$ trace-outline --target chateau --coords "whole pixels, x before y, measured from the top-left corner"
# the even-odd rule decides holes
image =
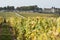
[[[60,13],[60,8],[57,8],[53,7],[51,8],[44,8],[43,12],[48,13]]]

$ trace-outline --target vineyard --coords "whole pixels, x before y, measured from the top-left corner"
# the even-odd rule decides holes
[[[2,17],[1,15],[0,19],[0,23],[1,25],[4,21],[4,19],[6,19],[6,24],[9,25],[14,29],[13,34],[14,34],[16,38],[14,39],[19,40],[60,40],[60,17],[42,17],[38,16],[34,17],[27,17],[25,18],[19,17],[14,14],[14,16],[10,17],[5,17],[7,18]],[[9,27],[9,26],[8,25],[8,27]]]

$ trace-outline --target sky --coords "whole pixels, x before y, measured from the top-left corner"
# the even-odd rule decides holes
[[[55,7],[60,8],[60,0],[0,0],[0,7],[9,6],[13,6],[17,7],[18,5],[18,7],[25,6],[31,6],[29,5],[33,6],[31,5],[36,5],[41,8],[46,8]]]

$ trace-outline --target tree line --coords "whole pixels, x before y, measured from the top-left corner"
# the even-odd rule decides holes
[[[14,10],[15,9],[14,6],[9,6],[5,7],[0,7],[0,10]]]
[[[39,7],[36,5],[32,5],[34,6],[28,6],[16,7],[16,8],[13,6],[1,7],[0,6],[0,11],[3,10],[10,10],[8,11],[13,10],[24,11],[25,11],[29,10],[27,11],[34,10],[39,10]],[[42,9],[41,7],[40,9]]]

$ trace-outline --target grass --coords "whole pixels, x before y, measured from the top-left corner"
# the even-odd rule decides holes
[[[1,31],[3,32],[0,33],[0,40],[13,40],[13,35],[10,33],[13,31],[10,31],[10,26],[5,24],[1,26],[1,29],[3,30],[0,30]]]
[[[18,14],[22,15],[20,16],[29,17],[38,17],[36,16],[43,17],[59,17],[59,14],[53,13],[55,14],[51,13],[43,13],[31,12],[18,12]],[[0,12],[0,16],[3,17],[7,18],[8,17],[20,17],[15,14],[17,12]]]
[[[19,14],[25,17],[38,17],[36,16],[45,17],[58,17],[60,15],[58,14],[47,13],[43,13],[31,12],[19,12]]]
[[[9,17],[19,17],[14,13],[16,12],[0,12],[0,17],[8,18]]]
[[[12,36],[10,35],[1,35],[0,38],[0,40],[12,40]]]

